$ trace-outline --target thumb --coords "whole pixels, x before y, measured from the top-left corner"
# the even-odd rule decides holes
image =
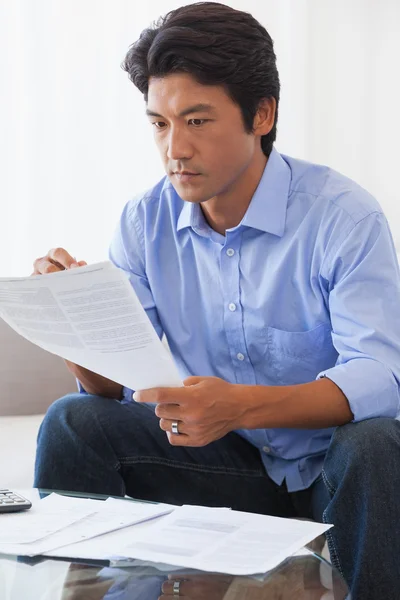
[[[190,386],[198,384],[205,378],[197,376],[196,376],[192,376],[187,378],[183,381],[184,386]]]

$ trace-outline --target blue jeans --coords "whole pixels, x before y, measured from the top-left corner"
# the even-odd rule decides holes
[[[179,504],[185,503],[212,506],[229,506],[234,509],[286,517],[304,517],[335,524],[327,534],[332,561],[348,582],[354,600],[398,600],[400,596],[400,459],[400,422],[387,418],[377,418],[336,428],[326,456],[322,474],[310,488],[289,494],[285,485],[278,486],[265,473],[258,450],[234,432],[202,448],[178,447],[170,445],[151,407],[88,395],[72,394],[58,400],[49,409],[39,432],[35,471],[35,487],[71,490],[122,496],[126,494],[136,498]]]

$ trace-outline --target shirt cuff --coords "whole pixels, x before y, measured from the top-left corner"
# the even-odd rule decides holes
[[[76,381],[79,393],[87,395],[87,393],[85,389],[83,387],[81,383],[77,378]]]
[[[122,396],[121,403],[133,402],[132,396],[134,392],[134,391],[129,388],[125,387],[123,387],[123,392]]]
[[[384,365],[376,360],[364,358],[357,358],[326,370],[318,374],[317,379],[327,377],[339,387],[346,397],[354,417],[353,422],[376,417],[397,417],[399,413],[400,397],[399,384],[389,369]]]

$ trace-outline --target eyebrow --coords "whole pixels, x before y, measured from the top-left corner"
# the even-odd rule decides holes
[[[190,114],[201,112],[212,112],[216,108],[209,104],[204,103],[200,103],[189,107],[185,109],[178,114],[178,117],[182,117],[186,116]],[[146,115],[154,117],[159,117],[164,118],[160,114],[153,111],[147,108],[146,111]]]

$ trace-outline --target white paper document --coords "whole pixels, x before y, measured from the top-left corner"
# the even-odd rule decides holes
[[[109,560],[113,566],[129,567],[150,562],[165,571],[173,571],[179,568],[183,568],[225,573],[235,575],[255,575],[266,572],[274,568],[287,558],[300,551],[304,553],[304,545],[331,527],[331,525],[293,519],[287,519],[229,510],[193,506],[173,507],[166,505],[172,512],[155,520],[145,522],[77,543],[47,552],[47,556],[86,559]]]
[[[67,497],[55,494],[51,495],[35,503],[32,508],[22,514],[18,513],[10,514],[10,525],[8,533],[7,544],[3,543],[3,531],[0,527],[0,552],[19,555],[32,556],[45,553],[87,540],[92,540],[95,547],[97,543],[98,536],[143,522],[171,512],[175,507],[168,505],[126,501],[110,498],[105,501]],[[26,533],[24,539],[27,543],[22,543],[23,536],[15,526],[19,516],[23,520]],[[31,532],[43,531],[39,539],[36,532],[32,537]],[[52,527],[48,526],[52,521]]]
[[[0,547],[6,546],[5,551],[9,552],[12,544],[28,544],[36,542],[73,524],[93,513],[94,509],[88,504],[83,503],[77,506],[76,504],[71,508],[70,502],[64,500],[64,497],[51,494],[24,512],[4,513],[0,514]]]
[[[122,556],[214,572],[218,572],[236,575],[247,575],[264,572],[272,569],[316,537],[332,526],[308,521],[281,518],[242,512],[193,506],[182,506],[169,515],[136,531],[131,543],[125,546],[110,541],[107,551]]]
[[[100,536],[75,543],[52,550],[44,553],[48,556],[53,557],[72,557],[78,559],[109,560],[114,557],[118,563],[121,560],[120,551],[131,543],[142,529],[146,529],[152,521],[146,520],[124,528],[110,532]],[[166,514],[167,514],[178,507],[167,504],[165,505],[150,505],[155,506],[165,507]],[[120,549],[116,554],[115,548]],[[161,520],[165,517],[160,515]],[[109,551],[111,547],[114,551]],[[128,566],[132,563],[130,560]]]
[[[25,338],[48,351],[134,390],[156,387],[181,386],[182,382],[175,365],[168,351],[161,342],[125,274],[109,261],[50,274],[19,278],[0,278],[0,316],[16,331]]]

